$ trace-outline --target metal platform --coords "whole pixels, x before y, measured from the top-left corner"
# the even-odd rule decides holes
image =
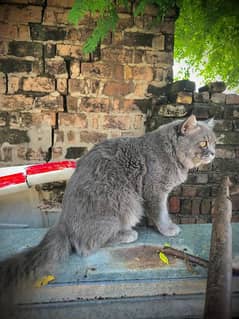
[[[184,261],[169,257],[169,265],[165,264],[159,259],[158,251],[167,243],[173,247],[204,258],[208,258],[210,245],[211,224],[195,224],[191,225],[182,225],[182,231],[180,235],[174,238],[167,238],[150,228],[139,228],[139,239],[134,243],[115,246],[105,248],[88,257],[80,257],[73,254],[68,261],[60,266],[53,275],[57,278],[54,282],[44,287],[36,289],[34,294],[29,297],[23,296],[18,310],[19,318],[54,318],[90,319],[113,318],[117,319],[126,318],[199,318],[203,315],[204,297],[206,285],[207,271],[199,266],[191,268]],[[45,233],[47,229],[28,228],[20,229],[0,229],[0,260],[27,247],[37,244]],[[233,317],[239,317],[239,277],[233,277]],[[233,256],[239,256],[239,224],[233,224]]]

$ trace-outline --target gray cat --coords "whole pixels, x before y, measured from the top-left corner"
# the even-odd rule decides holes
[[[196,117],[192,115],[185,120],[177,120],[141,137],[119,138],[105,141],[95,146],[78,161],[77,167],[66,188],[63,200],[63,209],[58,223],[49,230],[39,245],[16,255],[0,263],[0,273],[3,288],[12,283],[15,285],[33,274],[36,276],[46,269],[69,256],[74,251],[83,255],[88,255],[101,247],[115,243],[128,243],[137,240],[138,233],[132,229],[140,220],[144,213],[154,224],[160,233],[166,236],[175,236],[180,232],[180,228],[172,222],[168,214],[167,201],[168,195],[174,187],[185,181],[189,170],[212,161],[215,155],[215,136],[208,122],[197,122]]]

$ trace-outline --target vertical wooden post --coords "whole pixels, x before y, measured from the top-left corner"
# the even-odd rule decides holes
[[[204,319],[210,319],[214,318],[221,319],[231,319],[231,294],[232,272],[232,235],[231,226],[232,206],[230,198],[229,189],[231,185],[229,178],[225,177],[223,180],[217,195],[213,211],[213,218],[212,227],[211,244],[209,261],[208,274],[204,315]]]

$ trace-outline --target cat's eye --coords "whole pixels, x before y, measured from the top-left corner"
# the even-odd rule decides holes
[[[201,141],[200,144],[201,149],[202,148],[206,148],[208,146],[208,142],[206,141]]]

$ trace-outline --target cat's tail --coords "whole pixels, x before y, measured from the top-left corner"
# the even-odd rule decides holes
[[[34,281],[43,275],[49,274],[59,262],[69,257],[71,250],[71,245],[64,225],[58,224],[50,228],[40,243],[36,246],[25,250],[0,262],[0,305],[10,300],[8,295],[11,295],[11,300],[17,297],[12,295],[20,290],[23,291],[24,287],[32,285]]]

